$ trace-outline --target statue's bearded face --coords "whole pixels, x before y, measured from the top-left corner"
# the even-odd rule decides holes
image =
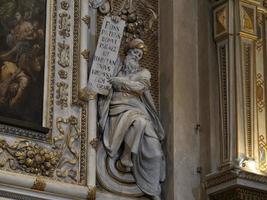
[[[124,62],[125,66],[125,71],[130,72],[130,73],[135,71],[139,69],[139,61],[142,59],[143,55],[143,51],[139,49],[135,48],[136,49],[130,49],[127,53],[127,55]]]
[[[127,58],[129,56],[130,57],[136,61],[137,62],[138,62],[142,59],[143,55],[143,51],[141,49],[133,48],[135,49],[130,49],[127,54]]]

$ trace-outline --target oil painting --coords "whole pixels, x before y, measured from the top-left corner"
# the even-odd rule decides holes
[[[46,18],[46,0],[0,0],[0,123],[3,121],[13,122],[24,124],[31,124],[40,127],[42,126],[43,106],[44,77],[45,59],[45,40]]]

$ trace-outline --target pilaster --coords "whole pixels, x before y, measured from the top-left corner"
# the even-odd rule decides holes
[[[265,178],[266,172],[266,109],[265,105],[266,91],[265,83],[266,71],[265,66],[266,60],[265,56],[266,50],[266,23],[265,16],[267,11],[265,5],[262,1],[246,0],[230,0],[226,1],[215,1],[213,10],[214,14],[214,40],[216,40],[219,70],[220,96],[220,129],[221,133],[220,138],[220,165],[215,175],[227,173],[232,170],[234,173],[245,172],[255,174],[260,177]],[[223,195],[217,195],[215,198],[213,194],[221,194],[220,184],[219,182],[208,189],[211,199],[241,199],[239,194],[243,192],[247,194],[254,189],[253,184],[250,184],[249,189],[243,189],[237,181],[234,184],[224,189]],[[234,190],[234,195],[226,198],[228,189]],[[232,180],[224,180],[224,184],[229,184]],[[207,185],[210,185],[210,176],[207,177]],[[259,181],[259,179],[252,180],[256,185]],[[252,199],[260,199],[254,195]],[[233,180],[239,180],[236,176]]]

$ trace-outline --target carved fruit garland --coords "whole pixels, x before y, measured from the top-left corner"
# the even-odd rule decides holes
[[[54,173],[58,177],[63,180],[68,177],[73,181],[77,182],[78,171],[79,151],[76,147],[76,143],[80,142],[80,131],[78,127],[78,119],[73,116],[68,117],[70,118],[65,119],[60,116],[57,120],[57,127],[59,132],[58,136],[54,137],[53,141],[53,145],[51,149],[35,144],[26,140],[21,140],[14,143],[16,144],[10,145],[6,140],[2,139],[0,141],[0,168],[15,170],[20,170],[24,172],[41,176],[53,177]]]
[[[0,157],[1,157],[0,166],[2,168],[9,164],[10,168],[14,170],[21,170],[30,173],[38,175],[47,176],[52,176],[54,171],[61,156],[61,152],[57,150],[50,150],[46,148],[41,147],[37,144],[33,144],[25,140],[17,142],[13,145],[9,145],[5,140],[0,140],[0,148],[1,152]]]

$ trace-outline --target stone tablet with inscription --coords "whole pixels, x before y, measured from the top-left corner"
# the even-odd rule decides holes
[[[121,20],[117,21],[112,20],[111,17],[105,17],[103,23],[98,42],[96,51],[94,56],[89,79],[88,88],[92,91],[104,95],[108,95],[111,85],[108,80],[113,76],[115,67],[119,52],[124,29],[125,25],[125,21]]]

